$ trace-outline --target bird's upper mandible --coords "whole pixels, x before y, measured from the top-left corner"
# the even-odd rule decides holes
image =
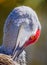
[[[21,7],[17,7],[12,10],[12,12],[11,12],[6,20],[4,27],[4,32],[3,41],[3,45],[8,49],[14,49],[14,47],[18,45],[18,43],[21,47],[29,37],[35,35],[38,28],[39,29],[41,30],[41,26],[37,16],[35,12],[32,8],[25,6],[19,6]],[[19,44],[19,43],[20,43],[21,44]]]

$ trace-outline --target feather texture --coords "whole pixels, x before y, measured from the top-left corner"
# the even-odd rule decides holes
[[[25,42],[30,36],[35,35],[38,28],[41,30],[41,26],[37,16],[35,12],[32,8],[25,6],[21,6],[19,7],[14,8],[10,14],[8,16],[5,22],[3,32],[4,32],[3,39],[3,43],[1,47],[0,48],[0,53],[2,53],[10,55],[14,55],[16,51],[15,51],[19,43],[19,47],[23,47],[22,46]],[[23,52],[22,52],[20,57],[19,55],[20,59],[23,55],[24,57],[21,59],[24,60],[25,59],[25,53]]]

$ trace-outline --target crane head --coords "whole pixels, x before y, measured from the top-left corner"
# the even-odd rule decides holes
[[[3,47],[5,47],[5,53],[6,51],[9,55],[9,53],[12,54],[14,50],[18,47],[28,46],[29,45],[33,43],[38,40],[38,39],[40,35],[41,30],[41,26],[37,16],[35,12],[32,8],[25,6],[22,6],[14,8],[10,14],[8,16],[5,23],[4,27],[4,31],[2,32],[4,32],[3,39]],[[12,53],[9,52],[12,51]]]

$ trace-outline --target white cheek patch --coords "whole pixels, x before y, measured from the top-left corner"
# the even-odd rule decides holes
[[[34,33],[32,32],[32,30],[28,29],[29,27],[26,27],[27,29],[26,30],[24,26],[21,26],[20,31],[19,31],[19,34],[17,39],[17,45],[16,46],[17,47],[18,43],[20,47],[25,43],[25,41],[27,41],[31,35],[34,35]],[[28,30],[27,30],[28,29]]]

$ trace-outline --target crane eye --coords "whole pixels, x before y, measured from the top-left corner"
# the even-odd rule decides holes
[[[37,30],[36,34],[30,37],[29,40],[32,44],[33,43],[38,40],[38,39],[40,35],[40,30]]]
[[[24,46],[25,47],[31,44],[32,44],[38,40],[40,35],[41,30],[37,30],[35,35],[31,36],[30,37],[25,43]]]
[[[36,38],[35,34],[34,36],[31,36],[30,39],[32,43],[35,42]]]
[[[34,40],[35,38],[35,36],[31,36],[31,39]]]

